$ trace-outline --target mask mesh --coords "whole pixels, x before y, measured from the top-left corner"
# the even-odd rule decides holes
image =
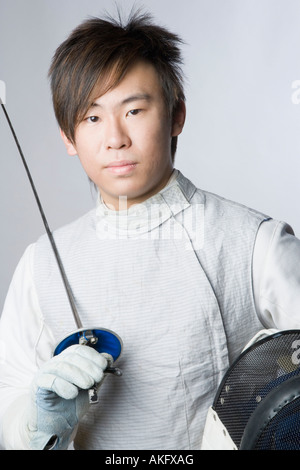
[[[222,422],[226,427],[238,449],[240,446],[244,431],[250,418],[254,412],[259,416],[259,409],[264,407],[270,391],[278,387],[285,382],[296,376],[300,375],[300,330],[288,330],[271,335],[259,341],[243,352],[233,364],[224,377],[216,395],[213,406]],[[295,399],[274,416],[272,420],[266,424],[266,428],[257,442],[258,448],[270,448],[272,440],[271,436],[277,427],[277,446],[281,440],[283,445],[296,446],[291,441],[297,441],[300,450],[300,399]],[[278,432],[280,419],[286,423],[284,427],[282,423],[281,435]]]

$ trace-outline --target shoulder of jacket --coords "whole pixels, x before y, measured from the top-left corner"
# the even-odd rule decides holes
[[[86,213],[75,220],[53,231],[52,235],[55,241],[59,246],[62,241],[65,246],[69,246],[73,245],[74,241],[80,239],[82,236],[82,234],[86,234],[87,227],[93,227],[95,224],[95,208]],[[38,238],[35,244],[36,246],[36,252],[48,252],[49,254],[53,251],[48,249],[51,247],[49,238],[46,232]]]
[[[227,211],[233,214],[241,215],[246,213],[262,220],[268,220],[272,218],[270,216],[250,207],[243,204],[226,198],[214,193],[204,190],[197,188],[195,192],[191,202],[198,199],[204,202],[206,208],[210,207],[216,210]]]

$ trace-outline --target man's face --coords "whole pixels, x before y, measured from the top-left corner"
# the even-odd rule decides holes
[[[118,210],[120,196],[127,198],[127,207],[133,204],[141,202],[162,189],[170,177],[173,168],[171,153],[171,138],[180,134],[184,124],[185,110],[183,103],[172,122],[166,108],[161,86],[156,71],[151,64],[143,62],[137,62],[128,72],[118,86],[96,99],[84,118],[77,127],[75,133],[75,143],[73,144],[61,133],[69,154],[78,156],[84,169],[91,180],[97,185],[104,201],[108,205]]]

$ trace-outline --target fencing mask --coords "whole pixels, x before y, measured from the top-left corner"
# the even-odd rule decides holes
[[[261,339],[256,340],[248,345],[228,370],[219,387],[212,406],[208,412],[202,445],[203,450],[213,449],[218,450],[230,449],[241,450],[300,450],[300,330],[286,330],[266,335]]]

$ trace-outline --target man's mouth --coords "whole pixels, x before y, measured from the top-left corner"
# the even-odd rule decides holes
[[[115,174],[123,175],[128,174],[133,171],[136,167],[137,163],[133,161],[129,161],[123,160],[125,161],[116,161],[109,163],[106,167],[107,170],[112,173]]]

